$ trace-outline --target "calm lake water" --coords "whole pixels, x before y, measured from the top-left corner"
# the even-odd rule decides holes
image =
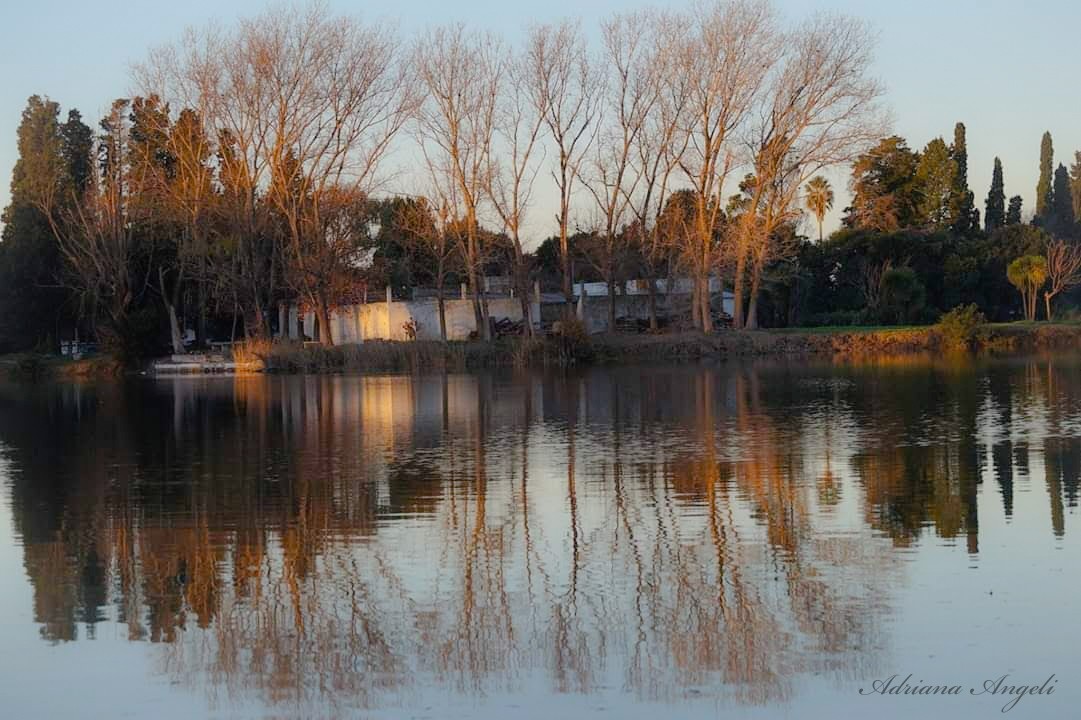
[[[1041,685],[1054,673],[1053,694],[1023,697],[1008,716],[1057,718],[1075,714],[1081,694],[1081,536],[1077,506],[1081,468],[1081,359],[1037,357],[971,362],[906,359],[856,365],[787,363],[590,369],[581,372],[359,377],[286,377],[150,379],[87,385],[0,385],[0,712],[8,718],[229,717],[695,718],[700,717],[1000,717],[1008,696],[968,693],[1007,673],[1007,685]],[[876,681],[912,673],[909,684],[960,685],[958,696],[859,695]]]

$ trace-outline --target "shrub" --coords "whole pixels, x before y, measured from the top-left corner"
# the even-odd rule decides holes
[[[232,345],[232,358],[235,363],[255,368],[264,366],[267,359],[273,352],[273,342],[268,339],[248,339]]]
[[[510,353],[514,367],[523,368],[536,364],[539,357],[543,363],[546,356],[546,345],[542,338],[534,337],[521,337],[510,340]]]
[[[981,327],[987,320],[976,304],[957,306],[940,317],[936,328],[944,344],[950,347],[960,349],[968,349],[982,337]]]
[[[581,360],[586,360],[593,356],[592,342],[584,323],[576,317],[572,316],[561,320],[552,328],[558,348],[558,360],[561,365],[568,365]]]

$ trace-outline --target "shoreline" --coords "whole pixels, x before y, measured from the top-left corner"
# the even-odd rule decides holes
[[[252,370],[243,373],[191,372],[187,375],[326,374],[353,372],[410,372],[445,369],[460,371],[496,367],[560,367],[651,362],[723,361],[733,359],[802,357],[833,358],[884,357],[951,352],[937,326],[843,327],[722,331],[710,335],[694,332],[653,334],[605,334],[581,338],[504,338],[487,343],[472,341],[442,343],[437,341],[373,341],[361,344],[326,347],[312,344],[265,342],[246,348],[243,363]],[[153,374],[152,363],[131,367],[105,355],[73,361],[48,355],[20,354],[0,357],[0,376],[20,380],[93,380],[132,374]],[[1081,349],[1081,324],[1016,322],[983,325],[969,353],[1011,353],[1045,350]]]

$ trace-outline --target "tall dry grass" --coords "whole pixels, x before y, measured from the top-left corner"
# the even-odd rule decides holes
[[[292,373],[321,373],[382,371],[413,372],[436,369],[463,369],[510,363],[512,358],[496,346],[477,342],[443,343],[436,341],[376,341],[327,347],[319,344],[290,341],[255,341],[236,346],[233,357],[236,362],[261,361],[266,371]]]
[[[455,342],[425,341],[396,341],[374,340],[362,343],[326,347],[316,343],[258,340],[239,343],[233,347],[233,359],[237,363],[260,367],[269,372],[297,373],[378,372],[416,372],[430,370],[461,370],[491,367],[520,367],[564,365],[582,357],[583,339],[576,337],[572,340],[560,337],[549,339],[514,337],[487,343],[476,341]]]

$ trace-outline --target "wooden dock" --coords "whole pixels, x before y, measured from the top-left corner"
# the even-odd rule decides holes
[[[262,372],[263,366],[260,362],[237,363],[223,354],[213,353],[175,355],[168,357],[152,362],[150,369],[151,374],[164,376],[171,375],[225,374],[241,374]]]

